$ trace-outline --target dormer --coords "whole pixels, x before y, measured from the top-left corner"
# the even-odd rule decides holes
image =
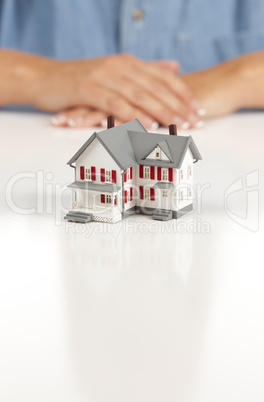
[[[173,162],[173,161],[168,145],[166,141],[162,141],[158,143],[157,143],[155,147],[151,152],[145,159],[157,160],[162,161]]]

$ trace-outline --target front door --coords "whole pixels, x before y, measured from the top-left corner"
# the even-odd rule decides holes
[[[162,189],[161,192],[161,209],[164,209],[169,210],[170,208],[170,204],[169,200],[170,194],[169,190]]]

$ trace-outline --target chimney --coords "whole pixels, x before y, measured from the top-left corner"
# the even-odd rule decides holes
[[[114,116],[110,115],[109,117],[108,115],[107,122],[107,129],[109,129],[115,127]]]
[[[174,135],[177,136],[177,128],[176,124],[173,124],[169,125],[169,133],[170,135]]]

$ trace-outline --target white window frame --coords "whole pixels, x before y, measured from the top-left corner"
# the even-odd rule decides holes
[[[112,177],[111,170],[105,170],[105,182],[107,183],[111,183],[112,181]]]
[[[162,181],[168,181],[168,168],[162,168]]]
[[[155,155],[156,159],[161,159],[161,149],[158,147],[156,147],[155,151]]]
[[[85,168],[85,180],[91,181],[91,168]]]
[[[180,169],[179,173],[180,181],[183,180],[183,176],[184,178],[183,173],[183,169]]]
[[[150,202],[150,188],[146,187],[144,187],[144,200],[149,200]]]
[[[105,203],[108,204],[112,204],[112,196],[107,194],[106,193],[105,199]]]
[[[144,179],[150,179],[150,167],[148,166],[144,166]]]
[[[127,181],[130,180],[130,168],[128,168],[126,172],[127,174]]]

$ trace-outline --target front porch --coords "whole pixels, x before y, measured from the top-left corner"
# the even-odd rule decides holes
[[[112,206],[103,207],[95,206],[95,208],[77,207],[72,209],[69,213],[70,217],[74,215],[74,212],[77,216],[77,214],[90,215],[91,217],[92,218],[88,221],[96,221],[110,223],[115,223],[121,220],[122,216],[118,208],[114,206],[110,205]],[[66,219],[69,220],[71,219]]]

